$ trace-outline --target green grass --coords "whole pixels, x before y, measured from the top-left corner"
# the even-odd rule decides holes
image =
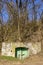
[[[0,56],[0,59],[5,60],[12,60],[13,62],[13,60],[17,61],[19,59],[9,56]]]
[[[12,61],[18,61],[22,63],[25,61],[23,60],[22,60],[9,56],[0,56],[0,60]]]

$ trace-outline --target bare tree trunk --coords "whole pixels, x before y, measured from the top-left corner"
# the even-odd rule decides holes
[[[18,6],[19,1],[17,0],[16,1],[17,8],[18,16],[18,40],[20,41],[21,40],[20,35],[20,25],[19,14],[19,10],[18,10],[20,6],[21,8],[21,4],[19,5]],[[20,0],[20,4],[21,2],[21,0]]]

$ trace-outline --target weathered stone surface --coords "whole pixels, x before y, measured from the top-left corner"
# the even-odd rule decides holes
[[[41,43],[39,42],[33,43],[29,42],[31,43],[27,43],[27,45],[23,44],[23,42],[19,43],[21,42],[9,43],[7,43],[3,42],[2,45],[2,55],[8,56],[12,56],[15,57],[15,48],[18,47],[25,47],[29,48],[30,54],[28,55],[35,54],[36,54],[40,52],[41,50]]]
[[[40,52],[41,50],[41,43],[39,42],[35,42],[37,43],[29,43],[27,44],[32,54],[36,54]]]

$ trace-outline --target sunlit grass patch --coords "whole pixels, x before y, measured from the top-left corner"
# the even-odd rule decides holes
[[[0,59],[7,60],[13,60],[17,61],[19,59],[9,56],[0,56]]]

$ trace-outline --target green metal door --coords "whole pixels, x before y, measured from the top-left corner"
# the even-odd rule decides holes
[[[21,50],[18,50],[17,53],[17,58],[21,59]]]
[[[23,58],[23,59],[27,57],[28,57],[28,50],[25,50],[21,51],[21,58]]]
[[[29,56],[29,53],[27,48],[23,47],[18,47],[20,48],[16,48],[16,57],[20,59],[23,59]]]

